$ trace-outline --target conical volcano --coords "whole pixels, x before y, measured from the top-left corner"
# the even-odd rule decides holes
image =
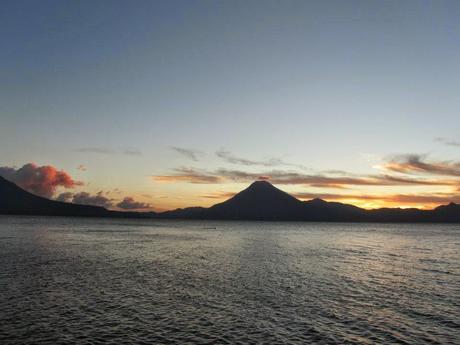
[[[267,181],[257,181],[252,183],[249,187],[234,196],[230,199],[222,203],[212,206],[208,211],[209,217],[220,219],[277,220],[294,219],[296,215],[299,216],[302,212],[302,202],[287,193],[280,190]]]
[[[255,181],[248,187],[225,202],[224,204],[230,204],[241,206],[252,206],[255,204],[259,204],[268,208],[273,207],[285,207],[288,205],[300,205],[301,202],[289,194],[277,188],[267,181],[262,180],[260,181]]]

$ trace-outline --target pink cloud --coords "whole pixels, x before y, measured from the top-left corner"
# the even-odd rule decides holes
[[[68,173],[63,170],[59,170],[51,165],[43,166],[39,166],[33,163],[28,163],[18,169],[13,167],[0,167],[0,175],[24,189],[34,194],[49,198],[53,196],[58,187],[72,188],[84,184],[81,182],[75,181]]]

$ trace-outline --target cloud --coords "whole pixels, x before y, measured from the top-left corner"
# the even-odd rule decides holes
[[[458,182],[454,180],[431,180],[415,178],[402,177],[389,175],[383,174],[385,175],[375,175],[373,178],[387,182],[387,185],[409,185],[432,186],[445,186],[456,185]]]
[[[122,209],[127,210],[134,210],[147,209],[151,208],[151,204],[147,203],[137,202],[131,197],[125,197],[122,201],[116,204],[116,206]]]
[[[427,174],[460,177],[460,162],[444,161],[430,162],[426,161],[427,155],[409,154],[404,155],[397,155],[389,158],[389,159],[383,166],[383,168],[390,171],[408,174]]]
[[[123,153],[126,155],[135,156],[141,156],[142,154],[142,153],[139,149],[133,148],[129,148],[125,149]]]
[[[0,175],[24,189],[37,195],[49,198],[53,196],[58,187],[71,188],[82,185],[83,183],[74,180],[68,173],[63,170],[59,170],[52,166],[39,166],[33,163],[28,163],[17,169],[13,167],[0,167]]]
[[[257,172],[250,172],[239,170],[231,170],[222,168],[212,172],[197,170],[193,168],[180,168],[175,170],[175,174],[167,175],[153,176],[153,179],[158,182],[182,182],[208,184],[213,184],[225,182],[250,182],[261,179],[266,179],[275,184],[306,185],[322,188],[346,188],[352,186],[391,186],[412,185],[435,186],[445,186],[458,185],[457,181],[443,180],[431,180],[416,178],[408,178],[396,176],[386,175],[350,176],[330,176],[323,174],[310,175],[291,171],[277,170]]]
[[[435,137],[435,141],[442,143],[449,146],[455,146],[460,147],[460,141],[457,141],[446,138],[441,137],[437,137],[436,139]]]
[[[261,166],[268,167],[285,166],[289,166],[296,167],[301,169],[306,170],[307,168],[301,165],[289,163],[282,160],[278,158],[272,158],[265,160],[252,160],[243,158],[236,156],[229,151],[221,149],[221,150],[216,151],[216,155],[223,160],[228,163],[247,166]]]
[[[107,148],[95,147],[82,147],[84,148],[79,148],[74,151],[85,153],[92,153],[109,155],[110,154],[114,154],[115,152],[116,151]]]
[[[142,153],[139,149],[131,147],[126,148],[122,149],[119,151],[113,149],[102,147],[83,147],[75,150],[75,151],[83,153],[99,154],[106,155],[110,155],[122,153],[123,154],[131,156],[140,156],[143,154]]]
[[[343,189],[347,189],[348,187],[349,186],[339,184],[329,183],[312,183],[308,185],[316,188],[326,188]]]
[[[103,195],[106,194],[110,194],[107,192],[100,191],[93,195],[87,192],[81,192],[77,193],[65,192],[60,194],[54,200],[65,202],[70,202],[76,204],[99,206],[107,208],[111,208],[114,206],[124,210],[135,210],[148,209],[152,208],[151,204],[147,203],[137,202],[131,197],[126,197],[121,201],[115,204],[113,200]]]
[[[237,193],[233,192],[215,192],[217,193],[213,193],[200,196],[203,198],[216,199],[227,199],[232,197]]]
[[[269,167],[282,165],[284,164],[280,159],[274,158],[269,159],[264,161],[251,160],[235,156],[231,152],[223,150],[219,150],[215,152],[217,156],[227,162],[233,164],[237,164],[249,166],[264,166]]]
[[[76,204],[99,206],[107,208],[112,207],[113,205],[112,199],[110,199],[104,196],[102,191],[101,191],[96,194],[92,195],[86,192],[82,192],[74,194],[72,198],[72,202]]]
[[[450,181],[439,181],[415,179],[397,177],[386,175],[375,175],[358,177],[340,176],[331,176],[320,174],[312,175],[280,170],[276,170],[259,173],[252,173],[236,170],[219,169],[216,173],[231,180],[242,181],[246,182],[255,180],[260,178],[260,176],[264,176],[275,184],[299,184],[325,188],[345,188],[348,186],[384,186],[407,185],[450,185],[454,183]]]
[[[175,151],[185,157],[193,161],[199,161],[198,156],[203,153],[199,152],[201,151],[196,150],[178,147],[171,147],[171,149]]]
[[[176,173],[172,175],[158,175],[152,176],[153,180],[157,182],[163,183],[174,182],[184,182],[198,184],[211,184],[218,183],[222,182],[222,178],[218,176],[213,175],[204,173],[196,170],[192,168],[179,168],[175,169]]]
[[[55,200],[63,202],[71,202],[73,197],[73,193],[71,192],[64,192],[60,194],[55,198]]]

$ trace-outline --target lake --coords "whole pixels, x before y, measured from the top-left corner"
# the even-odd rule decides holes
[[[242,344],[252,343],[289,344],[367,344],[383,343],[420,344],[460,344],[460,225],[291,223],[199,221],[135,220],[0,216],[0,344],[45,344],[197,343]]]

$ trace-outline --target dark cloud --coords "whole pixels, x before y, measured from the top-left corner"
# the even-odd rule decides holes
[[[232,180],[241,181],[250,181],[258,179],[261,176],[266,176],[272,183],[279,184],[298,184],[307,185],[325,188],[344,188],[347,186],[368,186],[413,185],[450,185],[454,182],[448,181],[438,181],[404,178],[385,175],[378,175],[357,177],[341,176],[329,176],[320,174],[312,175],[280,170],[274,170],[269,172],[257,173],[252,173],[236,170],[218,169],[217,174]]]
[[[75,151],[83,153],[87,153],[100,154],[107,155],[120,154],[120,153],[131,156],[140,156],[143,154],[142,153],[139,149],[130,147],[122,149],[120,151],[108,148],[100,147],[82,147],[84,148],[79,148],[75,150]]]
[[[446,145],[451,146],[455,146],[460,147],[460,141],[453,140],[446,138],[441,137],[437,137],[436,139],[435,137],[435,141],[440,142]]]
[[[114,154],[115,152],[116,151],[107,148],[95,147],[82,147],[84,148],[79,148],[74,151],[85,153],[89,153],[104,154]]]
[[[228,163],[247,166],[261,166],[268,167],[285,166],[289,166],[299,168],[303,170],[307,170],[307,168],[301,165],[289,163],[282,160],[278,158],[272,158],[264,160],[252,160],[235,156],[232,152],[228,151],[222,149],[217,151],[216,150],[216,155],[223,160]]]
[[[260,176],[259,175],[258,180],[266,181],[270,180],[270,177],[268,176]]]
[[[22,188],[34,194],[49,198],[53,196],[58,187],[73,188],[83,184],[80,182],[76,181],[66,172],[62,170],[59,170],[52,166],[39,166],[33,163],[29,163],[18,169],[11,167],[0,167],[0,175],[18,185]]]
[[[212,172],[198,170],[190,168],[175,169],[175,174],[169,175],[153,176],[153,179],[158,182],[177,182],[202,183],[212,184],[232,181],[237,182],[249,182],[260,179],[266,179],[275,184],[309,185],[314,187],[327,188],[346,188],[350,186],[392,186],[409,185],[444,186],[457,185],[457,181],[433,180],[429,180],[417,178],[405,178],[397,176],[385,175],[355,176],[331,176],[319,174],[314,175],[304,174],[296,172],[280,170],[276,170],[260,172],[250,172],[238,170],[231,170],[222,168]]]
[[[73,197],[73,193],[71,192],[63,192],[57,196],[55,200],[63,202],[71,202]]]
[[[178,147],[171,147],[171,149],[175,151],[185,157],[193,161],[197,161],[199,160],[198,157],[201,153],[200,151],[196,150]]]
[[[82,192],[74,194],[72,198],[72,202],[76,204],[99,206],[103,207],[108,208],[112,207],[113,205],[112,199],[110,199],[104,196],[102,191],[101,191],[96,194],[92,195],[86,192]]]
[[[385,170],[407,174],[427,174],[449,176],[453,176],[457,177],[460,176],[460,162],[444,161],[433,161],[429,162],[426,155],[410,154],[403,155],[398,155],[390,157],[387,162],[383,166]]]
[[[125,197],[122,201],[116,204],[117,207],[126,210],[135,210],[148,209],[152,206],[148,203],[137,202],[131,197]]]
[[[436,186],[445,186],[456,185],[458,181],[448,180],[436,180],[418,179],[412,178],[388,175],[384,174],[385,175],[378,175],[370,176],[378,180],[385,181],[387,182],[387,185],[415,185]]]
[[[216,151],[216,155],[220,158],[229,163],[250,166],[267,166],[265,167],[279,166],[284,164],[280,159],[274,158],[262,161],[252,160],[247,159],[235,156],[231,152],[223,150],[218,150],[220,151]]]
[[[157,182],[165,182],[163,183],[172,182],[185,182],[197,184],[211,184],[218,183],[222,182],[222,178],[218,176],[213,175],[198,171],[192,168],[178,168],[173,170],[175,170],[175,174],[171,175],[158,175],[152,176],[153,180]]]
[[[107,208],[111,208],[114,206],[124,210],[135,210],[150,209],[152,208],[151,204],[147,203],[137,202],[131,197],[126,197],[121,201],[115,204],[113,200],[103,195],[110,193],[101,191],[92,195],[92,194],[85,192],[76,193],[66,192],[60,194],[55,200],[65,202],[71,202],[75,204],[81,204],[86,205],[99,206]]]
[[[129,148],[125,149],[123,153],[127,155],[134,156],[141,156],[142,154],[142,153],[139,149],[133,148]]]

